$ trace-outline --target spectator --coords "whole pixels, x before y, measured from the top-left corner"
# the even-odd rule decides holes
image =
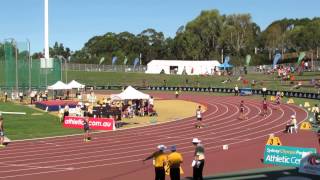
[[[233,95],[238,96],[239,94],[239,89],[237,85],[236,85],[234,89],[235,90],[235,94]]]
[[[262,89],[262,95],[263,97],[267,97],[267,89],[268,88],[264,87]]]
[[[175,92],[175,98],[178,98],[179,96],[179,91],[177,89]]]
[[[315,124],[316,122],[318,125],[319,122],[320,110],[317,104],[315,104],[314,107],[313,106],[311,111],[314,113]]]
[[[7,91],[4,92],[5,98],[5,102],[7,102],[8,96]]]
[[[21,102],[23,102],[23,92],[19,92],[20,103]]]

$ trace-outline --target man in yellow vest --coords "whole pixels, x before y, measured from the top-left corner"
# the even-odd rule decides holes
[[[168,156],[168,160],[167,161],[169,165],[170,169],[170,176],[171,180],[180,180],[180,165],[183,161],[182,155],[180,153],[176,152],[176,147],[174,144],[171,148],[171,152]]]
[[[143,162],[152,158],[153,158],[153,164],[155,168],[155,180],[165,180],[165,168],[164,168],[166,164],[167,158],[167,154],[164,153],[164,151],[166,148],[166,146],[162,145],[157,145],[158,151],[155,152],[148,157],[143,160]]]

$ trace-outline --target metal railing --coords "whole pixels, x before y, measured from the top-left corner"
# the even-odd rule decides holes
[[[63,72],[64,70],[73,71],[79,71],[98,72],[144,72],[147,70],[147,66],[141,65],[134,66],[132,65],[111,65],[87,64],[82,64],[68,63],[68,64],[63,66],[62,68]]]

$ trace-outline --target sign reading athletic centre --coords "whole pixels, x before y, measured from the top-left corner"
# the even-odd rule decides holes
[[[312,153],[316,153],[316,149],[314,148],[302,148],[298,147],[282,146],[278,146],[266,145],[264,153],[264,163],[267,164],[271,164],[275,165],[286,166],[299,167],[301,159],[308,155]]]

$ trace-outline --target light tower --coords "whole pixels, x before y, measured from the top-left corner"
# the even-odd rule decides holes
[[[45,30],[44,35],[44,45],[45,61],[48,61],[50,57],[49,52],[49,29],[48,12],[48,0],[44,0],[44,32]]]

